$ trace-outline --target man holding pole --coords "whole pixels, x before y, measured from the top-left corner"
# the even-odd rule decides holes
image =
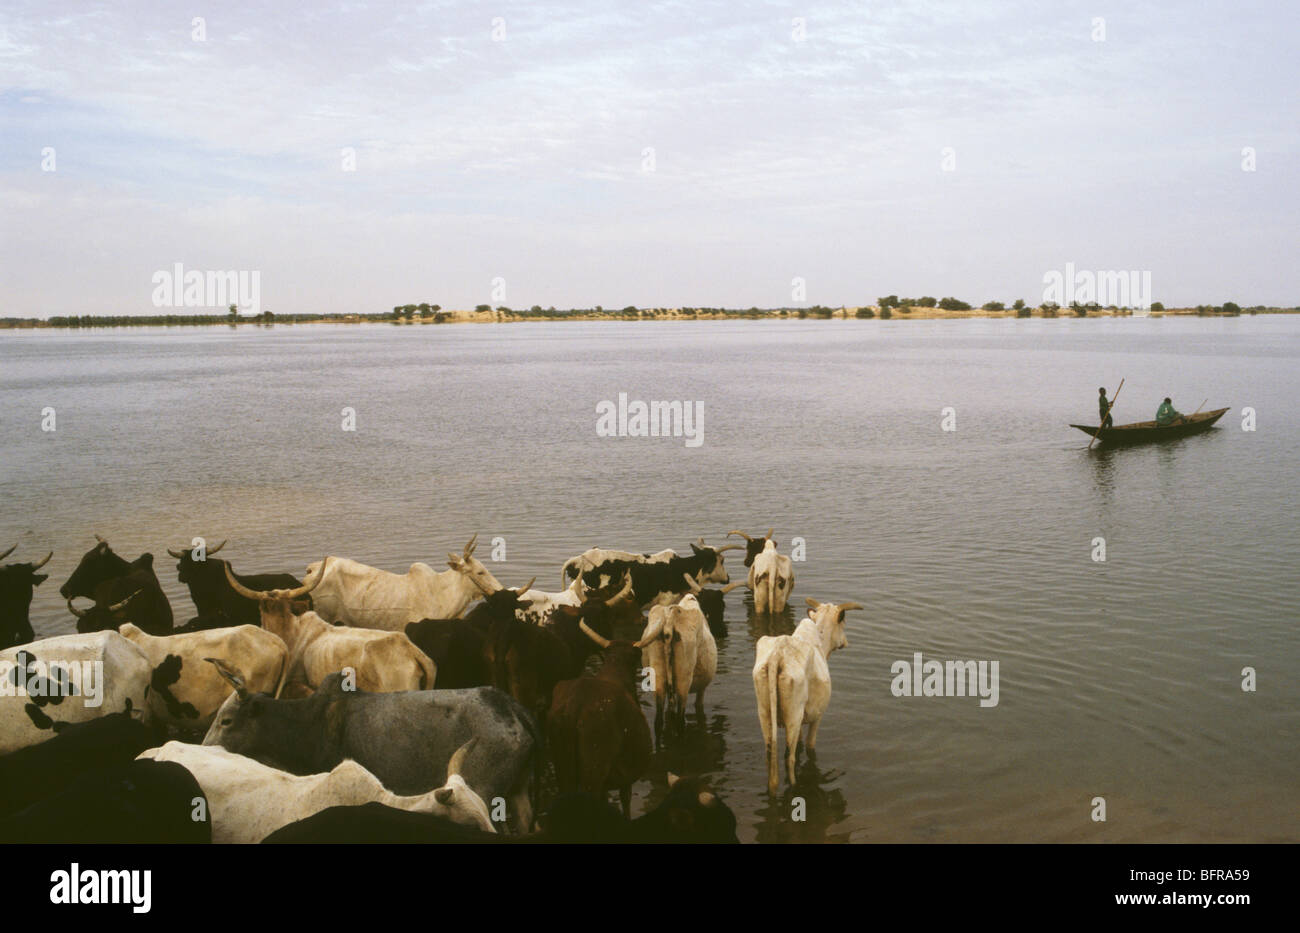
[[[1103,387],[1099,387],[1099,409],[1101,421],[1100,428],[1108,428],[1113,426],[1113,419],[1110,414],[1111,403],[1106,396],[1106,389]]]

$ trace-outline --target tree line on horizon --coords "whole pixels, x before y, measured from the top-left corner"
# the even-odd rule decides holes
[[[208,326],[218,324],[289,324],[316,321],[361,321],[372,322],[417,320],[439,324],[448,322],[454,316],[436,303],[424,302],[395,306],[388,312],[349,313],[302,313],[278,315],[266,310],[254,315],[241,315],[233,304],[225,314],[91,315],[52,316],[43,322],[37,318],[0,317],[0,327],[45,326],[70,328],[132,326]],[[687,319],[703,315],[720,315],[743,318],[779,317],[830,319],[838,312],[847,314],[848,309],[816,305],[800,308],[795,307],[734,309],[711,307],[687,307],[674,310]],[[619,310],[596,307],[564,309],[534,305],[527,310],[479,303],[474,313],[497,312],[515,318],[597,316],[638,320],[643,312],[668,309],[640,309],[632,304]],[[891,295],[877,298],[874,306],[860,306],[853,315],[860,319],[891,318],[895,312],[906,314],[915,307],[957,311],[973,310],[973,305],[953,297],[902,298]],[[1037,309],[1042,316],[1053,317],[1065,313],[1081,317],[1102,310],[1101,304],[1072,302],[1064,308],[1051,301],[1032,307],[1019,298],[1008,308],[1000,301],[986,301],[980,308],[986,311],[1014,311],[1018,317],[1028,317]],[[1252,314],[1277,310],[1294,310],[1257,305],[1244,308],[1230,300],[1220,305],[1196,305],[1194,311],[1202,315],[1227,315]],[[1166,310],[1162,302],[1153,302],[1149,310],[1159,312]],[[1110,311],[1126,310],[1111,304],[1103,308]]]

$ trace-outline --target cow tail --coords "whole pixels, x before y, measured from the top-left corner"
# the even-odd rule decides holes
[[[433,689],[436,681],[436,666],[432,660],[426,653],[418,648],[416,648],[416,660],[422,671],[422,676],[420,689]]]
[[[273,695],[276,699],[280,698],[281,694],[287,683],[288,676],[293,667],[292,649],[289,649],[286,645],[286,651],[283,657],[281,669]]]
[[[771,656],[772,662],[768,668],[768,683],[770,722],[770,744],[767,750],[768,773],[769,787],[779,787],[780,730],[779,713],[779,680],[782,663],[782,654],[775,650]]]

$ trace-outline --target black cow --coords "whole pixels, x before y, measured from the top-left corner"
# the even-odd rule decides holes
[[[59,590],[71,609],[71,599],[79,597],[93,599],[97,607],[107,611],[79,618],[77,630],[83,633],[102,630],[130,621],[149,634],[166,635],[172,632],[173,622],[172,610],[153,570],[153,556],[147,552],[131,563],[115,554],[105,540],[96,535],[98,544],[85,554],[70,578]],[[110,609],[125,602],[128,611]]]
[[[674,555],[666,560],[649,560],[649,554],[640,559],[608,558],[582,572],[583,583],[590,589],[597,589],[630,573],[633,586],[632,600],[638,607],[643,607],[664,595],[685,593],[688,588],[684,578],[689,576],[702,582],[716,582],[722,584],[729,582],[722,556],[725,551],[741,549],[742,545],[727,545],[717,548],[707,546],[700,544],[691,544],[691,556]],[[565,567],[565,573],[570,580],[579,572],[577,565],[571,561]]]
[[[82,775],[63,791],[0,820],[0,843],[87,844],[149,844],[210,843],[211,821],[202,790],[192,774],[178,763],[167,761],[139,760],[123,765]]]
[[[486,647],[488,632],[494,620],[514,620],[516,611],[527,608],[528,604],[519,600],[518,593],[525,591],[503,588],[485,596],[462,619],[425,619],[405,626],[405,635],[433,661],[436,667],[436,688],[441,689],[458,689],[494,685]]]
[[[581,607],[558,606],[550,626],[540,626],[521,621],[514,617],[494,617],[488,628],[484,651],[492,685],[508,693],[544,721],[556,683],[581,676],[588,657],[599,652],[599,646],[580,630],[584,622],[604,638],[612,637],[613,610],[600,599],[586,601]]]
[[[197,561],[193,559],[194,548],[180,550],[168,548],[168,553],[179,561],[176,566],[179,581],[187,586],[199,615],[186,626],[198,624],[197,628],[232,626],[244,624],[260,625],[260,610],[258,601],[244,597],[234,590],[225,576],[224,568],[228,561],[211,559],[227,542],[223,541],[207,553],[205,560]],[[238,582],[248,589],[260,592],[281,589],[299,589],[303,585],[300,580],[288,573],[275,573],[244,575],[234,573],[232,566],[231,573]],[[309,595],[302,598],[308,610],[312,605]],[[221,626],[200,624],[209,620],[222,622]]]
[[[403,844],[420,843],[475,844],[737,844],[735,815],[720,798],[711,792],[701,778],[678,778],[669,774],[669,794],[652,812],[629,822],[599,796],[578,792],[558,796],[539,820],[541,831],[524,837],[493,834],[455,824],[438,816],[391,808],[379,803],[329,808],[277,830],[262,841],[267,844]]]
[[[51,553],[37,563],[18,563],[0,567],[0,650],[30,642],[35,638],[29,616],[34,587],[45,581],[49,575],[35,573],[53,557]],[[0,554],[0,561],[8,556],[18,545],[14,546]]]
[[[128,764],[141,752],[166,740],[157,731],[132,718],[129,710],[78,723],[61,724],[53,738],[0,757],[0,816],[7,816],[64,790],[85,774],[108,767]]]

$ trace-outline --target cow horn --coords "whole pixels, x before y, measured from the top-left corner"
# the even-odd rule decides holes
[[[865,608],[861,605],[854,602],[844,603],[838,604],[838,607],[841,612],[852,610],[861,610]]]
[[[97,534],[94,535],[94,536],[98,543],[107,545],[107,541],[104,538]]]
[[[611,607],[632,592],[633,586],[630,571],[625,571],[624,576],[624,586],[618,593],[605,601],[605,605]]]
[[[687,585],[692,593],[697,593],[701,592],[701,588],[697,582],[693,579],[689,573],[683,573],[683,577]]]
[[[178,559],[182,559],[185,555],[185,550],[178,550],[167,548],[168,554],[174,558]]]
[[[0,554],[0,560],[4,559],[16,549],[17,543],[15,545],[1,553]]]
[[[739,587],[746,585],[748,581],[742,580],[737,580],[721,588],[722,593],[726,594]]]
[[[447,777],[462,774],[464,762],[468,755],[475,746],[478,740],[476,736],[472,738],[455,751],[449,762],[447,768]]]
[[[69,609],[76,618],[84,618],[87,613],[79,610],[74,606],[71,598],[68,598],[67,603]]]
[[[634,647],[642,648],[652,643],[662,633],[663,625],[663,617],[661,614],[657,619],[651,622],[643,633],[641,639],[634,643]]]
[[[806,597],[805,600],[807,605],[811,608],[815,609],[822,605],[819,601],[815,599],[810,597]]]
[[[35,570],[39,569],[49,562],[52,557],[52,551],[47,554],[45,558],[40,561],[32,566],[32,569]]]
[[[228,543],[228,539],[224,539],[221,543],[214,548],[207,551],[207,556],[211,556],[216,554]]]
[[[465,546],[463,553],[463,557],[466,561],[471,557],[476,547],[477,532]]]
[[[246,587],[234,577],[230,563],[226,562],[222,565],[228,581],[231,586],[237,594],[245,598],[256,600],[260,600],[268,598],[272,598],[272,591],[257,591]]]
[[[753,542],[754,539],[743,531],[735,530],[727,532],[727,536],[734,536],[732,535],[740,536],[746,539],[746,541]]]
[[[229,666],[222,660],[210,657],[203,659],[214,665],[220,676],[233,686],[240,701],[245,701],[251,696],[246,687],[244,676],[238,670]]]
[[[770,540],[774,532],[774,526],[768,529],[769,530],[765,536],[765,540]]]
[[[579,621],[579,629],[590,638],[594,642],[602,648],[608,648],[612,642],[600,635],[588,626],[585,621]]]
[[[118,612],[125,608],[128,603],[138,595],[144,591],[143,588],[136,590],[124,599],[119,602],[108,607],[108,612]]]
[[[521,597],[526,592],[532,588],[537,579],[536,576],[529,580],[528,583],[518,589],[517,592]]]
[[[321,560],[319,571],[314,579],[310,582],[305,582],[302,586],[290,590],[283,594],[282,598],[289,600],[297,599],[311,592],[320,584],[324,577],[327,568],[329,557],[327,556]],[[229,564],[227,561],[224,565],[229,573]]]
[[[720,554],[734,550],[743,550],[744,546],[737,544],[730,544],[714,549],[716,554]]]

